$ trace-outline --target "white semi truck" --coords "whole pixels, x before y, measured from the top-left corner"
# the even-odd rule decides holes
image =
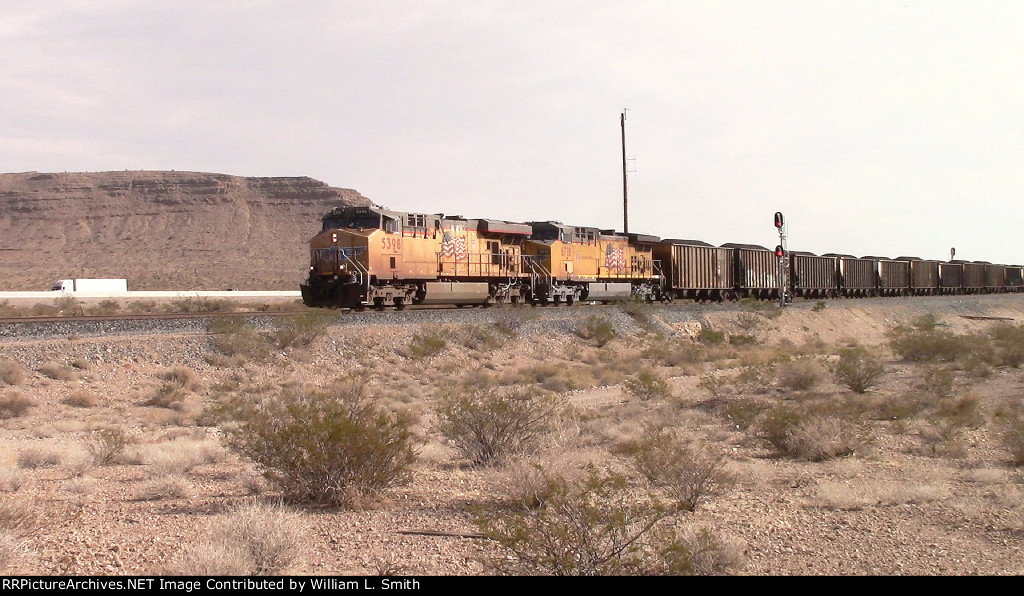
[[[127,279],[61,279],[55,281],[51,289],[52,291],[73,292],[127,292]]]

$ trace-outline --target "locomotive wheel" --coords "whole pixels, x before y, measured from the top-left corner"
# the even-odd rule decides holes
[[[394,302],[395,309],[400,311],[405,309],[405,302],[404,298],[396,298],[395,297]]]

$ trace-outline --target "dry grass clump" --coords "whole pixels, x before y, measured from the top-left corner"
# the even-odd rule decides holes
[[[1011,461],[1015,466],[1019,466],[1024,465],[1024,415],[1020,415],[1007,421],[1001,433],[1001,444],[1010,453]]]
[[[501,334],[496,332],[489,327],[482,325],[470,325],[461,331],[459,335],[459,341],[464,347],[481,352],[485,352],[496,349],[502,345],[504,339]]]
[[[280,575],[295,571],[302,562],[307,547],[305,538],[306,524],[303,516],[282,506],[250,502],[228,513],[220,515],[210,527],[208,538],[185,552],[167,571],[179,575],[204,576],[212,575],[251,576]]]
[[[198,375],[190,368],[183,366],[179,366],[168,370],[160,374],[160,378],[167,382],[175,385],[188,392],[194,392],[201,388],[201,382]]]
[[[543,505],[533,510],[498,511],[479,516],[475,522],[487,537],[497,542],[501,549],[500,555],[487,561],[497,572],[514,575],[595,576],[612,575],[689,575],[722,574],[737,571],[743,565],[738,550],[710,531],[688,532],[673,524],[661,523],[678,512],[674,509],[641,497],[631,489],[623,476],[610,472],[603,473],[590,466],[584,479],[571,481],[555,477],[549,478],[550,491]]]
[[[0,386],[5,385],[9,385],[14,386],[24,384],[26,377],[25,369],[19,363],[9,360],[0,360]]]
[[[91,392],[84,390],[77,390],[72,392],[61,401],[65,404],[73,407],[84,408],[90,408],[96,406],[100,400]]]
[[[18,454],[17,462],[19,468],[30,469],[57,467],[61,460],[61,453],[51,448],[35,447],[27,447]]]
[[[555,398],[531,386],[514,388],[502,387],[462,390],[454,389],[442,396],[435,409],[438,419],[437,430],[466,458],[474,465],[487,465],[530,452],[550,429],[560,403]]]
[[[779,366],[778,375],[779,382],[782,386],[795,391],[804,391],[811,390],[819,384],[824,376],[821,366],[811,359],[798,359]]]
[[[31,408],[35,405],[33,400],[19,391],[12,390],[0,395],[0,419],[5,419],[25,416]]]
[[[981,399],[975,394],[969,393],[953,398],[946,398],[939,401],[936,408],[935,415],[951,424],[962,427],[977,428],[984,424],[985,420],[981,406]]]
[[[586,465],[568,456],[519,458],[510,462],[492,476],[492,483],[498,492],[511,507],[526,510],[536,509],[544,505],[556,487],[552,480],[557,478],[576,483],[585,477]]]
[[[765,412],[757,423],[758,434],[786,456],[813,461],[821,461],[852,454],[862,447],[863,441],[859,435],[859,428],[847,418],[817,412],[811,409],[784,405],[779,405]]]
[[[16,495],[0,495],[0,534],[4,534],[18,538],[24,538],[32,535],[40,529],[43,516],[36,501],[28,496]]]
[[[211,344],[222,354],[230,358],[227,364],[236,364],[247,359],[260,361],[266,359],[270,353],[270,346],[268,340],[255,329],[243,316],[225,316],[212,319],[207,326]]]
[[[78,373],[74,368],[51,362],[44,365],[38,369],[38,372],[51,379],[62,381],[73,381],[78,379]]]
[[[225,449],[215,440],[181,437],[168,442],[146,445],[137,455],[137,459],[141,464],[149,466],[154,475],[179,475],[188,473],[198,466],[223,462],[227,455]]]
[[[179,476],[169,475],[149,479],[142,483],[134,499],[142,501],[149,501],[179,499],[186,499],[192,496],[195,491],[193,485],[187,480]]]
[[[516,336],[523,327],[531,321],[536,319],[537,315],[531,309],[519,307],[514,307],[510,308],[503,308],[493,311],[491,315],[492,326],[502,333],[511,337]]]

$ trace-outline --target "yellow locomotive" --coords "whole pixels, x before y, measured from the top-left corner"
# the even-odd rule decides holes
[[[568,226],[555,222],[533,222],[528,224],[430,214],[397,212],[375,207],[340,207],[324,215],[322,231],[310,241],[309,278],[300,286],[305,305],[354,308],[393,306],[400,309],[409,304],[475,304],[486,305],[527,301],[534,304],[571,303],[580,300],[610,301],[637,294],[654,300],[663,296],[657,266],[652,257],[652,246],[658,242],[656,237]]]

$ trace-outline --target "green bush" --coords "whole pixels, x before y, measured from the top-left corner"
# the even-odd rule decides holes
[[[726,341],[726,337],[724,333],[713,329],[710,325],[702,325],[701,329],[696,338],[698,342],[707,345],[712,345],[721,344]]]
[[[252,459],[289,500],[350,507],[362,498],[373,497],[383,490],[407,481],[415,456],[410,418],[381,409],[362,396],[361,387],[340,389],[337,395],[315,395],[290,403],[277,399],[252,407],[240,408],[236,415],[240,425],[228,433],[228,444],[239,453]]]
[[[856,425],[848,420],[839,416],[786,406],[777,406],[767,412],[759,422],[759,434],[784,455],[811,461],[820,461],[851,454],[861,446],[862,442]]]
[[[644,367],[634,376],[625,381],[625,388],[628,393],[644,401],[654,398],[666,398],[672,395],[671,387],[664,377],[659,374],[653,369],[649,367]]]
[[[501,546],[502,554],[491,562],[498,572],[517,575],[594,576],[619,575],[679,575],[722,574],[737,570],[741,560],[734,549],[706,530],[691,535],[661,522],[675,512],[650,499],[638,499],[629,488],[624,477],[614,473],[601,474],[591,466],[586,478],[578,483],[572,483],[556,478],[550,482],[551,489],[543,505],[534,511],[500,512],[476,518],[476,523],[483,533]]]
[[[998,358],[1001,364],[1015,368],[1020,367],[1024,362],[1024,326],[1008,324],[1000,324],[991,329],[989,333],[994,341]]]
[[[880,382],[886,371],[884,366],[878,358],[874,356],[864,348],[859,346],[849,347],[840,350],[839,359],[834,368],[834,373],[837,381],[856,393],[863,393]]]
[[[611,341],[616,337],[616,332],[614,327],[609,319],[601,315],[590,315],[576,327],[576,335],[581,338],[589,341],[593,341],[598,347],[602,347]]]
[[[558,403],[552,396],[538,393],[533,387],[496,387],[465,390],[453,390],[443,395],[435,410],[438,418],[438,431],[460,451],[462,455],[475,465],[486,465],[529,452],[535,447],[537,442],[550,428]]]

